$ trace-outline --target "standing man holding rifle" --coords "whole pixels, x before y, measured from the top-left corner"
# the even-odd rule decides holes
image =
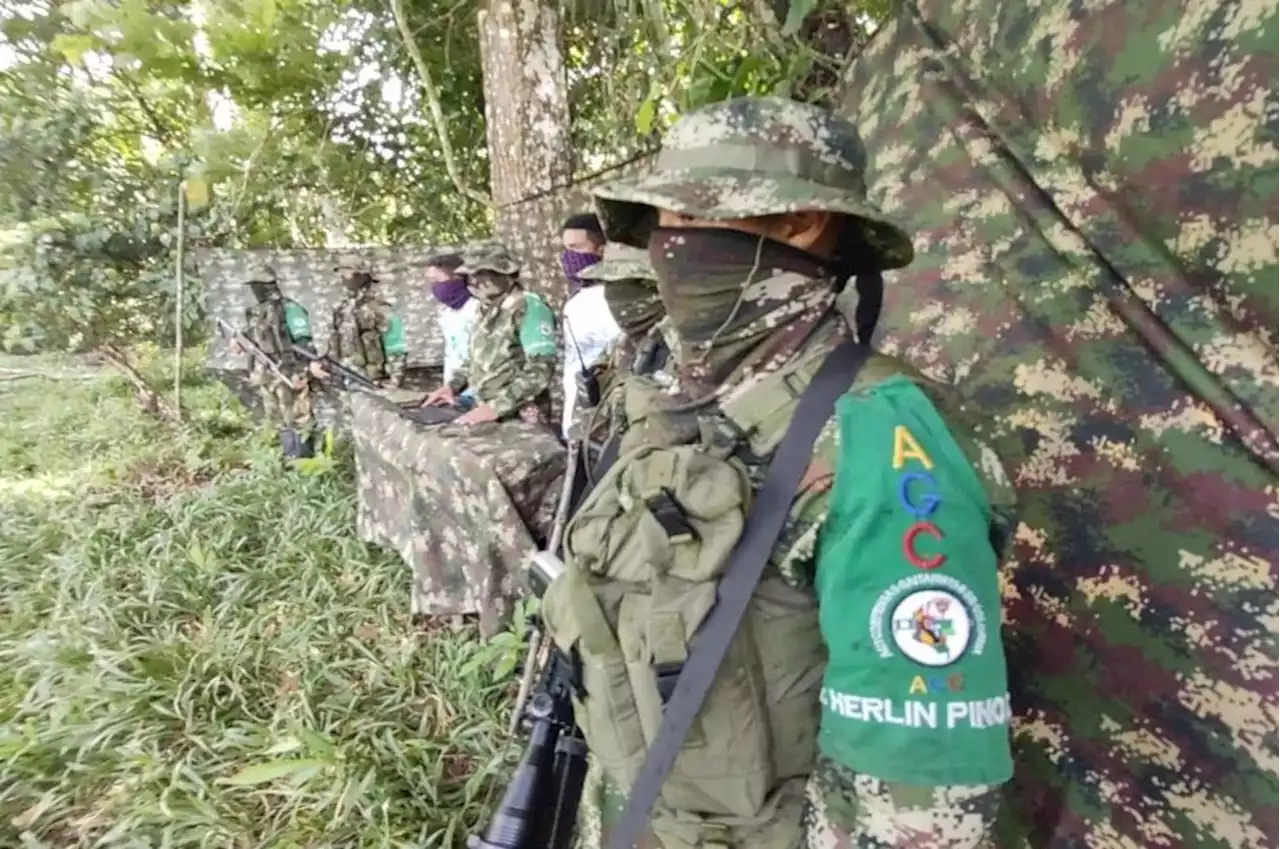
[[[288,461],[314,455],[314,420],[305,360],[295,349],[314,351],[308,313],[302,305],[282,295],[273,270],[261,263],[250,266],[245,281],[254,295],[255,303],[245,310],[242,332],[219,320],[219,329],[226,335],[231,334],[230,348],[234,354],[249,354],[249,382],[257,390],[266,418],[278,422],[283,457]]]
[[[310,373],[321,381],[330,377],[330,371],[323,360],[339,363],[358,373],[381,389],[400,388],[403,383],[407,361],[408,350],[402,321],[391,304],[376,293],[377,280],[370,266],[362,262],[345,262],[334,268],[348,294],[332,312],[330,333],[324,358],[310,362]]]

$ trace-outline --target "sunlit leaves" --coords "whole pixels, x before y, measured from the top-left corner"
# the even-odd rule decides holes
[[[783,36],[793,36],[798,33],[805,20],[818,5],[818,0],[790,0],[786,17],[781,31]]]
[[[624,161],[636,153],[654,146],[657,137],[680,113],[731,97],[770,94],[822,101],[831,92],[821,84],[833,75],[826,66],[842,67],[848,55],[826,56],[827,43],[811,44],[816,22],[835,13],[853,23],[854,46],[859,45],[871,28],[887,14],[888,0],[860,0],[853,4],[811,0],[778,3],[759,0],[578,0],[567,5],[565,35],[575,139],[581,172]],[[821,62],[824,74],[814,74]]]
[[[34,0],[0,21],[13,64],[0,69],[0,228],[47,218],[69,234],[74,213],[113,235],[110,252],[75,237],[58,242],[67,257],[37,265],[45,293],[100,286],[99,314],[79,303],[59,313],[61,301],[40,306],[38,322],[11,301],[0,303],[0,312],[47,341],[86,337],[86,315],[98,335],[135,328],[135,320],[111,328],[122,281],[133,281],[127,303],[140,305],[147,316],[172,315],[160,291],[145,282],[172,272],[178,184],[196,174],[214,189],[209,204],[191,203],[190,240],[203,245],[304,247],[324,244],[333,233],[357,243],[456,243],[485,233],[490,223],[485,205],[459,194],[445,167],[436,129],[428,119],[418,74],[384,0],[82,0],[47,5]],[[826,56],[814,46],[815,21],[835,11],[874,18],[888,0],[861,0],[854,6],[809,0],[581,0],[560,7],[578,174],[622,162],[651,147],[680,112],[731,96],[772,93],[816,99],[827,96],[844,56]],[[405,0],[405,20],[434,82],[461,183],[483,192],[489,169],[476,15],[482,0]],[[150,332],[166,332],[162,320]]]

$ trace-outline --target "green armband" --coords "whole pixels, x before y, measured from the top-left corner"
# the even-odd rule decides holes
[[[296,343],[309,342],[313,339],[307,310],[300,304],[294,301],[285,301],[283,311],[286,328],[291,340]]]
[[[556,352],[555,339],[555,323],[553,314],[545,302],[538,296],[532,293],[524,293],[525,309],[519,331],[520,342],[526,357],[554,356]]]
[[[382,335],[382,343],[385,355],[389,356],[402,355],[407,355],[408,351],[404,333],[403,324],[399,316],[393,314],[389,317],[388,328]]]
[[[839,450],[828,515],[819,538],[815,582],[822,633],[830,654],[821,694],[820,748],[823,754],[850,769],[882,780],[929,786],[999,784],[1011,778],[1010,705],[1001,635],[1001,606],[996,557],[988,536],[993,513],[981,482],[947,426],[920,388],[906,378],[896,377],[838,401]]]

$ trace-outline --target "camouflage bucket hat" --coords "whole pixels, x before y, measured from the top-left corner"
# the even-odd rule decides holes
[[[261,262],[251,262],[246,268],[242,279],[245,284],[264,283],[275,283],[277,279],[275,272],[271,267]]]
[[[492,243],[465,250],[463,254],[463,265],[457,269],[457,274],[468,275],[485,270],[506,275],[513,275],[520,271],[521,263],[506,245]]]
[[[853,123],[819,107],[775,97],[731,99],[685,114],[668,132],[650,174],[609,183],[592,190],[607,237],[637,247],[646,247],[647,235],[643,227],[654,207],[706,219],[723,220],[810,210],[843,214],[854,220],[880,271],[904,267],[914,258],[908,234],[866,199],[866,153]]]
[[[610,282],[635,279],[656,281],[656,277],[649,260],[646,250],[615,242],[611,242],[606,245],[602,260],[580,272],[579,277],[584,280],[596,280]]]

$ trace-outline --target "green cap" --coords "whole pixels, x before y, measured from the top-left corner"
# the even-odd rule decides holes
[[[248,264],[245,270],[243,278],[244,283],[248,284],[259,283],[274,283],[278,280],[273,269],[265,263],[254,261]]]
[[[602,260],[595,264],[586,268],[579,273],[579,278],[585,280],[614,281],[637,279],[656,281],[656,275],[649,261],[647,251],[617,242],[611,242],[606,245]]]
[[[519,273],[522,264],[509,248],[500,243],[493,242],[467,249],[463,253],[463,265],[456,270],[458,274],[469,275],[485,270],[507,275]]]
[[[366,275],[372,278],[376,278],[376,274],[372,264],[365,260],[360,258],[351,258],[340,260],[334,267],[334,271],[338,273],[341,277],[345,277],[353,275]]]

